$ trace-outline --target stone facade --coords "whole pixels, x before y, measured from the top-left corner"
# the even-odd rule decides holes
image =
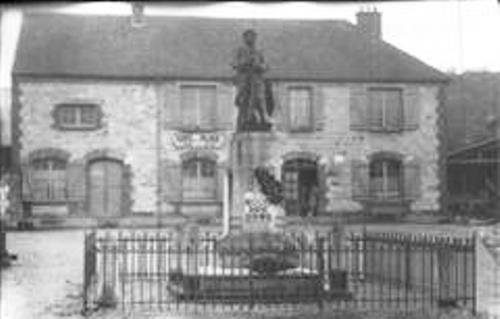
[[[18,125],[19,153],[21,163],[25,162],[32,153],[42,149],[51,148],[62,150],[70,154],[69,162],[80,162],[84,165],[93,158],[109,158],[123,161],[124,166],[129,166],[131,171],[130,186],[130,207],[125,208],[132,212],[147,212],[152,213],[157,211],[157,195],[156,134],[157,104],[154,86],[148,83],[131,83],[104,81],[27,81],[19,84],[19,120]],[[71,131],[59,130],[52,127],[54,120],[52,112],[55,105],[72,101],[87,101],[99,104],[103,115],[101,129],[85,131]],[[80,183],[85,184],[85,174],[83,174]]]
[[[78,182],[84,190],[72,199],[69,214],[84,216],[89,215],[87,180],[89,162],[99,158],[109,158],[122,162],[127,173],[123,183],[125,203],[121,216],[161,216],[166,220],[179,216],[222,220],[223,212],[229,213],[231,203],[231,181],[232,142],[235,126],[236,109],[234,102],[235,90],[230,81],[166,81],[58,80],[17,80],[17,105],[14,110],[14,144],[21,163],[20,172],[28,167],[30,155],[45,149],[55,149],[69,153],[69,163],[79,163],[85,170]],[[406,84],[302,82],[274,82],[276,108],[274,113],[275,125],[263,165],[270,167],[279,181],[282,175],[281,169],[286,160],[296,158],[309,158],[316,162],[324,179],[323,198],[321,212],[322,216],[361,211],[366,207],[363,202],[353,198],[353,161],[368,163],[370,156],[380,152],[397,154],[403,163],[418,163],[419,171],[418,196],[408,204],[412,212],[440,210],[440,157],[439,128],[440,89],[437,84]],[[353,128],[352,108],[354,92],[371,87],[390,87],[412,92],[418,125],[412,130],[389,133],[376,133]],[[180,97],[180,85],[212,85],[216,87],[216,123],[213,130],[185,130],[179,125]],[[186,202],[182,196],[180,174],[182,163],[190,158],[209,158],[215,162],[217,171],[217,195],[215,200],[207,202]],[[60,130],[53,127],[53,105],[72,101],[88,101],[99,105],[102,113],[102,126],[95,130],[81,131]],[[312,87],[315,92],[311,131],[291,132],[287,129],[287,107],[286,88],[297,85]],[[21,191],[18,201],[26,201]],[[232,198],[243,195],[233,193]]]

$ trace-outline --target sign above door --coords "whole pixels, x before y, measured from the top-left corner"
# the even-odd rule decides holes
[[[223,147],[225,140],[224,134],[218,133],[191,133],[175,132],[172,136],[172,143],[174,147],[178,150],[197,149],[219,149]]]

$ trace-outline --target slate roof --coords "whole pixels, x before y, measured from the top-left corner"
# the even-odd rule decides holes
[[[250,27],[254,28],[258,35],[257,43],[270,67],[269,77],[275,79],[307,80],[360,81],[434,82],[447,80],[445,75],[384,41],[371,38],[347,21],[335,20],[257,20],[146,16],[147,25],[141,28],[132,27],[128,16],[32,14],[25,15],[13,72],[18,75],[45,76],[143,78],[185,78],[207,79],[228,78],[233,74],[230,64],[234,51],[241,43],[241,32]]]

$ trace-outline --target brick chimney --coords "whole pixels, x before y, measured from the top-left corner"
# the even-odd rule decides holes
[[[372,8],[374,9],[369,9],[365,10],[361,9],[356,15],[357,19],[357,25],[359,29],[368,34],[376,38],[381,38],[382,34],[381,25],[381,13],[376,10],[376,8]]]
[[[131,3],[132,7],[132,11],[131,22],[132,26],[137,27],[141,27],[145,25],[144,7],[144,3],[140,2],[133,2]]]

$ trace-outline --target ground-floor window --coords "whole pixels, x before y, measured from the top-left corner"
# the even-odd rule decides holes
[[[402,195],[402,166],[400,161],[395,159],[375,159],[370,164],[370,191],[371,197],[378,200],[393,199],[399,199]]]
[[[315,216],[318,214],[319,198],[319,192],[318,169],[316,162],[308,159],[294,159],[285,162],[282,169],[282,180],[284,189],[285,205],[286,214],[292,216],[300,216],[304,217],[309,216]]]
[[[216,165],[214,161],[202,158],[193,158],[183,162],[182,168],[182,198],[188,200],[215,200],[216,198],[217,183],[216,178]]]
[[[358,201],[383,202],[395,202],[412,201],[418,199],[421,193],[421,177],[420,162],[416,158],[404,161],[402,155],[382,152],[372,155],[368,161],[358,160],[353,160],[351,169],[352,179],[352,198]]]
[[[36,201],[50,202],[65,201],[67,197],[66,184],[66,170],[67,162],[63,159],[52,157],[40,158],[34,159],[31,163],[31,189],[33,200]]]

